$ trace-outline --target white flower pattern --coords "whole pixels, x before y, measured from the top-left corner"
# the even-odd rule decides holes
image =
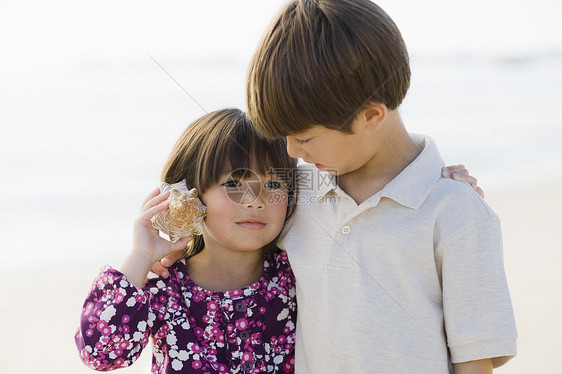
[[[75,337],[82,361],[93,369],[105,371],[128,366],[134,363],[151,337],[153,341],[152,373],[292,373],[294,369],[294,352],[296,313],[297,308],[294,278],[285,251],[266,257],[264,261],[264,274],[257,282],[243,289],[224,292],[212,292],[199,288],[189,277],[184,263],[180,262],[172,265],[169,279],[153,278],[142,289],[138,289],[128,282],[123,274],[107,265],[95,279],[82,311],[81,323]]]

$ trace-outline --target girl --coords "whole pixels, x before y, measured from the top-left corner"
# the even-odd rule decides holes
[[[251,372],[288,373],[293,372],[293,351],[295,338],[296,306],[294,279],[286,255],[275,246],[276,240],[291,212],[294,191],[291,171],[297,163],[286,154],[284,140],[265,140],[256,133],[246,114],[236,109],[226,109],[207,114],[188,127],[177,142],[163,170],[162,179],[170,185],[185,179],[189,188],[196,188],[208,210],[201,235],[182,239],[174,244],[160,237],[158,231],[151,226],[151,217],[169,207],[165,201],[169,194],[154,190],[143,203],[140,216],[134,223],[133,249],[119,270],[106,266],[95,279],[82,311],[80,327],[75,337],[82,361],[93,369],[104,371],[129,366],[136,360],[151,336],[153,343],[152,373],[247,373]],[[184,259],[169,268],[169,278],[151,278],[143,285],[151,266],[165,256],[186,246],[191,241]]]

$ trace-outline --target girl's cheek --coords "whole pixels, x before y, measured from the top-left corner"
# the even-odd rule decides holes
[[[273,191],[268,194],[267,201],[269,205],[274,206],[278,206],[283,205],[281,206],[287,207],[288,205],[288,194],[286,193],[281,192],[277,191]]]

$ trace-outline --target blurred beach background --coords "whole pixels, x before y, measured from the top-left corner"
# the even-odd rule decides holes
[[[73,339],[83,300],[96,273],[106,263],[118,267],[130,249],[132,226],[144,197],[159,184],[161,168],[178,136],[191,121],[209,111],[229,106],[244,108],[245,70],[262,33],[284,1],[134,2],[21,1],[3,0],[0,5],[0,317],[3,324],[0,342],[0,373],[85,373],[92,372],[80,363]],[[562,217],[562,27],[559,20],[562,4],[558,0],[416,1],[378,1],[400,27],[411,54],[412,86],[400,110],[408,130],[433,136],[447,164],[464,163],[487,193],[486,199],[501,217],[504,233],[504,256],[519,332],[519,354],[498,373],[558,373],[556,360],[562,348]],[[120,373],[147,373],[150,353],[146,352],[138,363]]]

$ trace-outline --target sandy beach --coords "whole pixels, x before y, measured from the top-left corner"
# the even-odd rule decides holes
[[[519,355],[504,367],[498,373],[553,373],[558,365],[554,362],[562,347],[558,338],[562,333],[562,274],[559,269],[562,264],[562,237],[560,212],[562,208],[562,180],[560,182],[539,187],[514,189],[507,191],[489,191],[486,199],[501,217],[504,234],[504,249],[506,270],[509,281],[519,332]],[[48,269],[30,272],[23,268],[14,275],[0,277],[0,291],[2,298],[0,313],[4,323],[0,345],[0,373],[43,373],[72,374],[93,372],[80,363],[73,339],[83,300],[95,275],[103,264],[96,263],[76,268]],[[131,367],[118,371],[122,373],[147,373],[151,354],[146,350],[140,360]]]

